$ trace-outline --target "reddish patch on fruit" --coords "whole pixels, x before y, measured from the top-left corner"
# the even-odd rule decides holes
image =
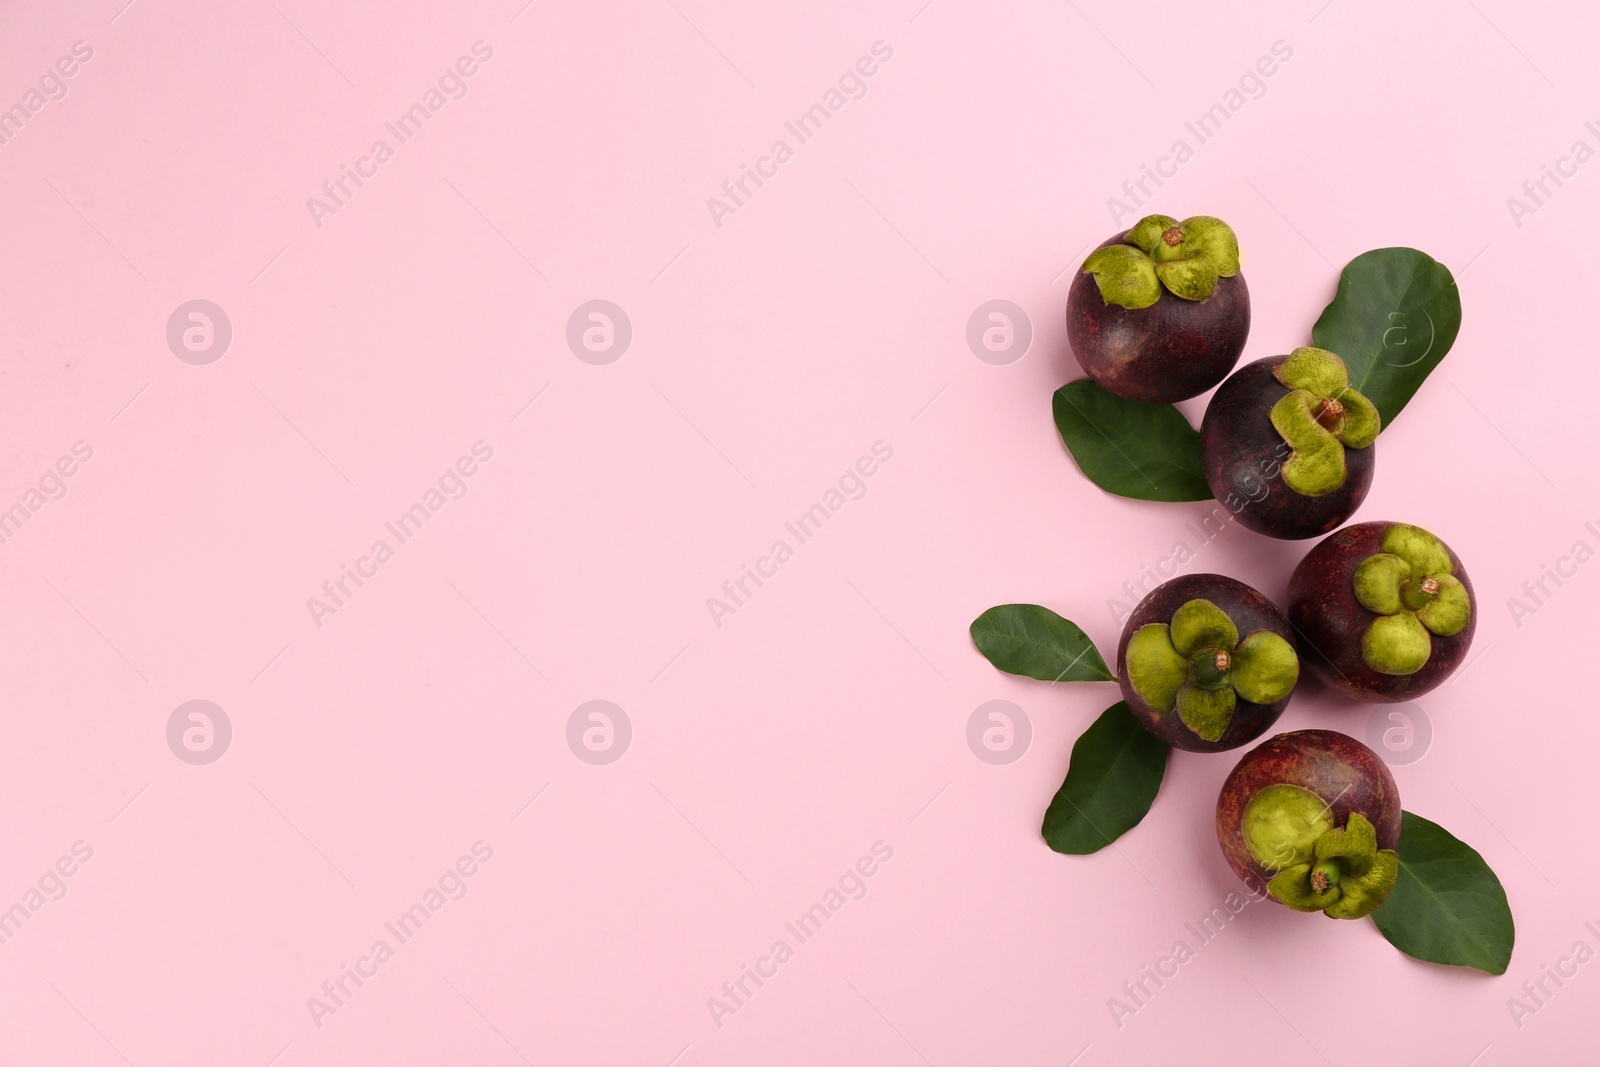
[[[1400,702],[1414,699],[1436,688],[1458,668],[1470,647],[1478,614],[1473,587],[1458,556],[1446,545],[1454,577],[1466,588],[1472,608],[1462,631],[1448,638],[1429,633],[1431,646],[1427,660],[1420,669],[1410,675],[1390,675],[1373,670],[1362,657],[1362,636],[1377,615],[1361,605],[1356,597],[1353,578],[1357,565],[1380,550],[1384,534],[1394,523],[1388,520],[1355,524],[1324,539],[1302,560],[1291,576],[1289,587],[1289,618],[1300,638],[1301,658],[1318,676],[1346,694],[1370,702]]]
[[[1199,395],[1222,381],[1235,366],[1248,336],[1250,321],[1249,294],[1242,274],[1220,278],[1212,294],[1196,302],[1175,296],[1163,286],[1155,304],[1135,311],[1105,302],[1093,275],[1080,270],[1070,287],[1066,315],[1069,342],[1080,364],[1091,379],[1119,397],[1147,403],[1169,403]],[[1126,230],[1102,243],[1101,247],[1124,242]]]
[[[1281,468],[1290,456],[1289,446],[1271,422],[1272,407],[1290,391],[1273,373],[1289,356],[1276,356],[1250,363],[1234,374],[1214,393],[1203,418],[1201,429],[1202,462],[1208,485],[1218,500],[1226,503],[1245,527],[1276,538],[1303,539],[1327,533],[1345,522],[1364,501],[1373,479],[1376,445],[1345,449],[1346,477],[1342,487],[1322,496],[1308,497],[1290,488],[1281,477]],[[1318,417],[1333,419],[1344,413],[1342,407],[1333,402],[1318,412]]]
[[[1175,710],[1161,711],[1151,708],[1132,686],[1125,655],[1132,635],[1147,623],[1169,623],[1179,607],[1194,599],[1206,599],[1222,610],[1234,624],[1241,639],[1251,633],[1265,629],[1285,639],[1292,647],[1296,644],[1291,625],[1276,605],[1250,586],[1224,575],[1202,573],[1177,577],[1157,587],[1140,602],[1126,622],[1117,648],[1117,671],[1122,694],[1131,712],[1150,732],[1173,747],[1196,752],[1215,752],[1233,749],[1257,739],[1276,722],[1293,695],[1265,706],[1238,698],[1229,725],[1218,741],[1207,741],[1188,729]],[[1218,652],[1217,670],[1227,670],[1229,663],[1228,653]]]
[[[1333,826],[1343,828],[1352,812],[1360,812],[1374,825],[1378,849],[1395,849],[1399,840],[1402,808],[1396,784],[1386,765],[1369,747],[1342,733],[1323,730],[1304,730],[1277,735],[1247,753],[1226,779],[1219,796],[1216,814],[1216,832],[1225,858],[1237,876],[1258,893],[1276,872],[1256,862],[1243,836],[1243,816],[1248,805],[1258,792],[1272,785],[1285,784],[1305,788],[1326,801]]]

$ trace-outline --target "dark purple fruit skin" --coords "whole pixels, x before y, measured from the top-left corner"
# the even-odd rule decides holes
[[[1265,884],[1275,872],[1259,865],[1249,851],[1241,829],[1246,807],[1257,792],[1276,783],[1304,787],[1329,802],[1332,825],[1343,828],[1351,813],[1360,812],[1374,825],[1379,849],[1396,849],[1400,834],[1402,808],[1396,784],[1386,765],[1371,749],[1348,735],[1328,730],[1303,730],[1276,735],[1245,755],[1224,782],[1217,804],[1216,829],[1223,854],[1236,875],[1253,889]]]
[[[1465,586],[1471,605],[1467,625],[1455,636],[1446,638],[1430,634],[1432,646],[1428,661],[1414,674],[1401,676],[1383,674],[1368,667],[1361,656],[1361,637],[1375,616],[1356,600],[1353,583],[1354,569],[1366,558],[1380,551],[1381,541],[1392,521],[1375,521],[1353,525],[1326,538],[1308,553],[1292,574],[1289,586],[1289,617],[1300,637],[1301,660],[1323,679],[1347,695],[1366,701],[1384,703],[1412,700],[1436,688],[1460,665],[1470,647],[1479,610],[1471,582],[1458,556],[1446,546],[1454,576]]]
[[[1066,317],[1069,342],[1085,373],[1107,390],[1126,399],[1149,403],[1169,403],[1199,395],[1222,381],[1234,367],[1244,347],[1250,326],[1249,294],[1242,273],[1221,280],[1210,296],[1198,301],[1183,300],[1163,288],[1155,304],[1135,311],[1104,302],[1093,275],[1079,271],[1069,290]],[[1100,247],[1123,242],[1127,230],[1103,242]]]
[[[1293,694],[1271,705],[1260,705],[1238,699],[1230,725],[1218,741],[1205,741],[1183,724],[1175,709],[1158,714],[1133,690],[1126,667],[1126,651],[1132,634],[1147,623],[1169,624],[1178,608],[1192,599],[1205,599],[1216,605],[1236,624],[1240,639],[1259,630],[1269,630],[1295,645],[1295,637],[1287,619],[1273,603],[1248,585],[1223,575],[1204,573],[1177,577],[1155,588],[1135,609],[1125,625],[1117,649],[1117,669],[1124,700],[1136,718],[1150,732],[1173,747],[1196,752],[1216,752],[1232,749],[1255,740],[1274,724],[1288,704]]]
[[[1272,374],[1288,356],[1276,356],[1250,363],[1229,378],[1214,394],[1203,417],[1201,429],[1202,461],[1207,482],[1214,495],[1234,510],[1238,520],[1250,530],[1282,539],[1304,539],[1327,533],[1345,522],[1362,503],[1371,487],[1375,463],[1375,443],[1363,449],[1345,448],[1347,476],[1343,487],[1321,497],[1308,497],[1294,491],[1281,479],[1281,465],[1289,456],[1289,447],[1270,421],[1271,408],[1289,392]]]

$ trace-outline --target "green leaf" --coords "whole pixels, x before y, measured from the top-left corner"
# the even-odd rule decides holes
[[[1400,247],[1371,250],[1355,258],[1342,270],[1335,297],[1312,328],[1313,343],[1340,356],[1349,368],[1350,387],[1366,396],[1377,408],[1386,429],[1453,345],[1461,324],[1460,294],[1449,269],[1416,249]]]
[[[1068,773],[1053,798],[1044,817],[1042,833],[1050,848],[1061,853],[1079,855],[1093,853],[1107,846],[1142,820],[1157,795],[1166,768],[1169,746],[1151,734],[1136,720],[1124,701],[1109,707],[1080,737],[1073,747]]]
[[[1372,917],[1385,938],[1407,955],[1424,961],[1471,967],[1496,975],[1506,972],[1514,942],[1514,923],[1502,885],[1479,853],[1436,824],[1408,811],[1402,813],[1402,829],[1399,843],[1400,871],[1393,891]]]
[[[971,624],[970,631],[976,647],[994,666],[1005,672],[1047,681],[1116,681],[1090,639],[1076,624],[1041,606],[1024,604],[1008,604],[994,607],[984,612]]]
[[[1146,404],[1120,398],[1089,379],[1066,383],[1053,396],[1053,415],[1061,438],[1085,476],[1107,492],[1137,499],[1174,502],[1212,499],[1201,463],[1200,435],[1173,405]]]

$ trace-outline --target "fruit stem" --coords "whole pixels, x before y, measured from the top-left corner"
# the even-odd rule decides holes
[[[1231,656],[1227,650],[1213,649],[1202,652],[1194,659],[1193,680],[1203,687],[1212,689],[1219,688],[1226,683],[1228,670],[1231,666]]]
[[[1181,247],[1185,239],[1181,228],[1174,226],[1164,230],[1152,249],[1151,256],[1158,262],[1166,262],[1181,258],[1182,254]]]
[[[1430,575],[1405,582],[1401,589],[1401,600],[1406,608],[1413,611],[1419,610],[1433,600],[1440,590],[1441,586],[1438,580]]]
[[[1324,398],[1316,408],[1313,416],[1316,422],[1331,433],[1337,433],[1342,426],[1344,415],[1344,407],[1338,400],[1331,398]]]
[[[1341,872],[1338,863],[1333,860],[1326,860],[1314,866],[1310,880],[1312,889],[1319,894],[1324,892],[1333,887],[1338,885]]]

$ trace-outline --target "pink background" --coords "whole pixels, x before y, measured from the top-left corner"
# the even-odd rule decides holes
[[[1590,964],[1519,1025],[1507,1003],[1600,921],[1590,670],[1600,567],[1585,566],[1519,627],[1506,603],[1600,521],[1590,417],[1600,376],[1577,312],[1593,300],[1597,162],[1517,221],[1505,201],[1593,132],[1595,12],[1575,4],[1543,13],[1505,0],[1204,5],[931,2],[742,5],[694,0],[378,5],[97,0],[76,5],[8,4],[0,16],[0,104],[19,102],[78,40],[94,53],[3,147],[3,507],[18,501],[80,440],[94,453],[1,549],[0,909],[20,901],[79,840],[94,854],[0,949],[0,1062],[7,1064],[1067,1064],[1408,1061],[1459,1064],[1590,1063],[1600,964]],[[1150,207],[1226,217],[1240,233],[1255,315],[1246,360],[1302,345],[1344,262],[1373,246],[1417,245],[1460,275],[1466,316],[1457,347],[1381,443],[1380,475],[1359,517],[1404,519],[1436,530],[1468,561],[1482,611],[1472,668],[1420,702],[1434,734],[1424,758],[1395,769],[1406,804],[1476,845],[1502,878],[1518,918],[1517,952],[1502,979],[1405,959],[1372,930],[1252,905],[1204,947],[1185,929],[1237,888],[1211,836],[1212,803],[1233,757],[1178,754],[1146,823],[1094,858],[1052,854],[1037,829],[1078,733],[1117,696],[1112,685],[1048,686],[999,674],[972,649],[966,625],[990,604],[1047,603],[1114,648],[1110,598],[1167,555],[1206,508],[1107,498],[1076,472],[1049,422],[1050,391],[1080,373],[1064,343],[1065,270],[1116,227],[1105,202],[1182,137],[1195,150]],[[305,606],[479,440],[494,457],[320,629]],[[720,628],[705,604],[881,440],[893,459]],[[719,1028],[707,1005],[877,843],[893,851],[853,900]],[[320,1027],[307,1005],[480,840],[494,857]],[[1231,573],[1278,599],[1306,545],[1231,529],[1186,568]],[[991,298],[1023,306],[1035,336],[1021,361],[995,367],[967,348],[966,318]],[[567,317],[593,298],[624,307],[634,338],[619,362],[591,366],[566,346]],[[167,747],[168,717],[189,699],[215,701],[234,728],[224,759],[195,767]],[[994,698],[1025,708],[1033,741],[1019,762],[989,766],[967,747],[968,716]],[[223,359],[196,367],[167,347],[168,316],[193,298],[224,308],[234,333]],[[592,698],[620,705],[634,734],[619,762],[590,766],[567,746],[568,717]],[[494,53],[408,144],[384,130],[480,40]],[[880,40],[893,54],[808,144],[784,130]],[[1280,40],[1293,53],[1207,144],[1184,130]],[[1373,710],[1308,684],[1278,725],[1367,733]],[[719,228],[705,202],[782,137],[795,154]],[[396,154],[319,228],[306,203],[381,137]],[[1183,938],[1196,956],[1119,1028],[1106,1003]]]

